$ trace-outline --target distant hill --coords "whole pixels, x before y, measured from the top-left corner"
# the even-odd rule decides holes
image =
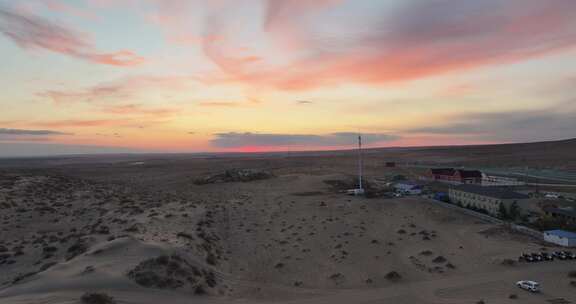
[[[420,148],[414,151],[415,155],[424,158],[444,158],[444,162],[471,166],[494,167],[520,167],[525,166],[539,168],[543,168],[547,167],[561,169],[576,170],[576,139],[568,139],[567,140],[525,143],[502,144],[492,145],[480,145]]]
[[[483,145],[441,146],[419,147],[405,147],[371,148],[365,150],[366,166],[392,161],[403,163],[428,165],[461,166],[491,168],[513,167],[548,168],[560,170],[576,171],[576,139],[539,142]],[[168,161],[175,162],[197,159],[235,159],[239,161],[249,159],[296,158],[299,162],[291,162],[290,166],[305,166],[316,165],[338,159],[339,167],[356,167],[357,150],[340,150],[338,151],[306,151],[246,153],[196,153],[162,154],[158,153],[122,154],[104,154],[56,156],[40,158],[26,158],[0,159],[0,167],[51,167],[90,164],[117,163],[126,162],[143,161],[155,163]]]

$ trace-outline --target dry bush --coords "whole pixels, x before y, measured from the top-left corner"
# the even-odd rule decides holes
[[[102,293],[85,293],[81,298],[81,302],[84,304],[114,304],[118,303],[114,300],[114,298],[106,294]]]

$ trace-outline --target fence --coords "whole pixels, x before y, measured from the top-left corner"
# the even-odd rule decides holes
[[[480,219],[494,224],[507,225],[510,229],[520,233],[532,236],[539,239],[543,239],[543,233],[539,231],[523,226],[510,223],[493,217],[489,215],[477,212],[476,211],[460,207],[456,205],[432,199],[428,199],[428,201],[446,208],[454,210]]]

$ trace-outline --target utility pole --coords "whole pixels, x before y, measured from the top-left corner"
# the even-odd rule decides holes
[[[357,196],[366,194],[363,188],[362,176],[363,178],[363,169],[362,148],[362,141],[361,136],[362,135],[358,134],[358,184],[357,188],[347,190],[348,195],[353,195]]]
[[[358,154],[359,178],[359,184],[358,188],[361,190],[363,190],[362,180],[363,170],[362,148],[362,141],[360,133],[358,136]]]

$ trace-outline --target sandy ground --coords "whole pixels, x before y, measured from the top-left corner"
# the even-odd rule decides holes
[[[532,264],[502,265],[503,259],[515,259],[521,252],[540,251],[544,245],[538,241],[436,205],[422,198],[371,199],[345,196],[336,192],[326,181],[347,180],[346,169],[338,168],[338,162],[319,161],[315,167],[287,166],[286,159],[234,160],[225,159],[185,161],[170,159],[135,164],[127,162],[29,169],[13,169],[0,172],[0,303],[79,303],[80,296],[87,291],[105,292],[121,303],[337,303],[476,303],[481,300],[492,303],[576,303],[576,287],[570,286],[569,270],[576,270],[576,261],[557,261]],[[265,180],[196,185],[192,181],[200,176],[236,167],[266,168],[276,176]],[[175,278],[186,282],[169,281],[169,286],[144,286],[130,275],[143,261],[176,254],[185,261],[170,271],[161,264],[155,264],[145,270],[155,274],[154,280]],[[531,278],[543,283],[544,293],[531,294],[515,288],[514,281]],[[402,169],[390,169],[381,176],[402,173]],[[371,168],[371,178],[377,178],[376,169]],[[520,299],[508,299],[514,293]],[[198,295],[199,285],[204,295]]]

